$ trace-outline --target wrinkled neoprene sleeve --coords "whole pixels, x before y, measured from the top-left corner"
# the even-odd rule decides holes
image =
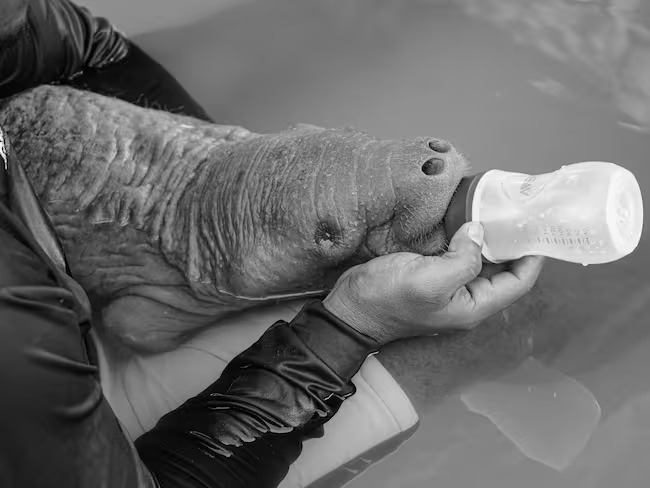
[[[23,7],[14,6],[7,14],[18,17],[19,21],[8,23],[5,32],[0,32],[2,40],[2,61],[0,65],[0,96],[6,96],[13,92],[41,84],[73,77],[87,68],[92,69],[100,68],[124,58],[128,52],[128,45],[125,38],[114,29],[106,19],[94,17],[84,8],[64,0],[23,0]]]
[[[86,8],[79,6],[68,0],[0,0],[0,99],[25,89],[42,84],[61,83],[120,98],[140,106],[149,106],[206,120],[212,120],[203,109],[168,71],[117,30],[107,19],[93,16]]]
[[[354,387],[350,380],[376,346],[371,340],[357,333],[324,309],[321,302],[314,302],[305,306],[291,323],[277,322],[250,348],[235,358],[226,368],[219,379],[206,390],[160,420],[156,426],[137,440],[136,445],[142,459],[162,487],[242,487],[276,487],[286,475],[289,467],[300,454],[303,440],[323,435],[323,424],[335,414],[346,397],[354,393]]]

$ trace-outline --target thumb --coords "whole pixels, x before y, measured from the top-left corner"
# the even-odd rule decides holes
[[[469,222],[461,226],[451,239],[448,250],[442,257],[449,263],[448,271],[449,275],[447,279],[459,288],[476,278],[479,274],[482,268],[481,252],[483,243],[484,233],[482,225],[478,222]]]

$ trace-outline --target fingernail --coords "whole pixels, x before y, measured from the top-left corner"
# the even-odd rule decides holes
[[[470,222],[468,225],[468,236],[478,245],[482,247],[483,243],[484,235],[484,230],[482,226],[479,222]]]

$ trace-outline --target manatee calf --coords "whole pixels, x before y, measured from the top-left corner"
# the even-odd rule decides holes
[[[90,296],[99,333],[120,355],[137,356],[173,350],[197,333],[244,309],[285,299],[323,294],[347,268],[382,254],[399,251],[435,254],[444,251],[447,242],[443,222],[446,207],[468,166],[462,155],[447,141],[424,137],[395,141],[377,139],[351,129],[326,129],[301,125],[278,134],[260,135],[238,127],[216,125],[67,87],[41,86],[1,102],[0,120],[61,237],[73,274]],[[461,384],[515,365],[532,351],[532,328],[544,302],[533,294],[470,332],[394,343],[378,356],[421,410]]]

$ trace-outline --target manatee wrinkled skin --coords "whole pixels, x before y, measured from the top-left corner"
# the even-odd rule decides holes
[[[278,134],[260,135],[238,127],[216,125],[162,111],[141,108],[119,100],[60,86],[42,86],[1,102],[0,123],[6,129],[16,152],[61,237],[73,274],[90,296],[98,327],[120,346],[137,353],[158,352],[175,348],[198,330],[217,323],[223,315],[285,297],[329,289],[344,270],[381,254],[398,251],[434,254],[444,251],[446,240],[442,220],[451,197],[468,166],[455,148],[437,153],[433,138],[421,137],[399,141],[381,140],[353,130],[299,126]],[[382,363],[391,371],[420,409],[462,384],[515,365],[532,351],[532,328],[544,308],[539,294],[531,294],[504,312],[496,315],[471,332],[391,343],[381,354]],[[421,168],[429,160],[427,175]]]

